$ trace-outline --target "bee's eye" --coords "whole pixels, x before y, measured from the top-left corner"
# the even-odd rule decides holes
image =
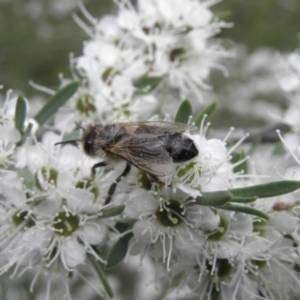
[[[88,139],[84,144],[84,148],[85,152],[89,155],[93,155],[94,154],[93,147],[93,141],[92,139]]]

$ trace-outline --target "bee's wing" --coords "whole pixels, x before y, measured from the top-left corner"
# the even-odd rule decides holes
[[[175,122],[159,121],[146,121],[142,122],[137,122],[119,123],[126,128],[128,132],[133,133],[139,134],[139,132],[144,132],[156,134],[156,133],[160,133],[165,131],[176,132],[181,132],[197,130],[198,129],[196,126],[189,124]]]
[[[156,177],[160,177],[168,175],[171,171],[172,165],[172,159],[169,154],[163,146],[163,142],[153,135],[148,134],[142,137],[137,135],[129,136],[120,141],[108,149],[108,152],[112,153],[117,156],[124,159],[136,167]]]

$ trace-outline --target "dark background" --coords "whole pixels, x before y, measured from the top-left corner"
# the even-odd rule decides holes
[[[55,87],[59,84],[58,73],[69,75],[69,55],[72,51],[76,57],[81,54],[83,41],[87,38],[84,32],[75,22],[72,17],[72,12],[81,15],[75,0],[33,0],[29,1],[19,0],[0,0],[0,82],[4,87],[4,91],[11,88],[17,91],[23,91],[29,97],[37,93],[28,83],[30,79],[39,84],[49,87]],[[220,37],[226,38],[235,42],[245,44],[250,52],[262,47],[270,47],[282,51],[293,51],[298,45],[299,40],[297,36],[300,31],[300,0],[253,0],[249,1],[233,0],[225,0],[211,8],[227,21],[235,24],[234,28],[224,29]],[[113,13],[116,7],[111,0],[90,0],[85,2],[86,9],[95,17],[99,17],[109,12]],[[70,10],[58,9],[59,13],[53,11],[53,7],[60,2],[71,6]]]

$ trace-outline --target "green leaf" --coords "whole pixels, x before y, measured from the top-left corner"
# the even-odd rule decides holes
[[[100,218],[106,218],[115,216],[121,214],[124,210],[126,206],[124,205],[120,205],[118,206],[106,209],[104,209],[97,214],[99,217]]]
[[[218,208],[222,209],[248,214],[253,215],[264,219],[269,220],[269,216],[266,214],[260,211],[249,206],[232,205],[231,203],[228,203]]]
[[[177,60],[181,58],[180,57],[186,53],[186,49],[182,47],[180,47],[172,49],[169,55],[170,62],[171,61],[175,61],[177,58]],[[184,33],[186,33],[190,31],[191,30],[193,29],[186,28],[184,31]]]
[[[280,142],[279,142],[275,144],[275,148],[273,150],[272,155],[280,155],[278,156],[286,154],[286,151],[282,143]]]
[[[231,198],[229,202],[232,203],[249,203],[253,202],[257,200],[257,197],[235,197]]]
[[[29,123],[24,133],[23,133],[21,141],[18,142],[20,143],[16,144],[19,146],[23,144],[24,143],[31,132],[33,125],[30,121]]]
[[[104,82],[108,80],[110,78],[111,78],[117,74],[120,74],[119,70],[118,72],[114,67],[107,67],[103,72],[101,76],[101,77]]]
[[[214,110],[216,108],[217,102],[214,102],[212,103],[207,107],[195,118],[193,122],[196,125],[194,126],[199,126],[205,115],[209,116]]]
[[[173,277],[168,287],[168,289],[170,289],[178,287],[185,273],[184,271],[183,271],[179,273]]]
[[[65,134],[63,137],[62,142],[73,140],[80,140],[80,130],[76,130],[70,133]]]
[[[134,222],[129,223],[121,222],[117,222],[114,227],[115,227],[115,228],[118,232],[122,233],[130,229],[134,224]]]
[[[52,115],[72,97],[77,90],[79,86],[79,82],[72,82],[56,92],[56,94],[52,96],[37,114],[36,113],[35,119],[40,125],[44,124]]]
[[[30,203],[34,206],[33,207],[37,206],[47,198],[46,196],[41,196],[34,198],[34,200]]]
[[[184,123],[188,123],[190,116],[192,116],[192,106],[189,100],[187,99],[185,99],[181,104],[178,110],[175,118],[175,122]]]
[[[231,156],[232,156],[231,163],[233,164],[237,163],[242,160],[247,156],[244,150],[240,150],[242,151],[237,151],[232,153]],[[247,162],[248,161],[245,161],[237,165],[233,168],[234,173],[242,172],[247,173],[248,173]]]
[[[300,188],[300,181],[276,181],[278,182],[273,182],[265,184],[258,185],[247,187],[235,189],[230,190],[234,197],[251,197],[264,198],[276,196],[286,194],[294,191]]]
[[[27,166],[24,168],[17,168],[16,170],[18,174],[23,181],[24,184],[27,188],[32,189],[35,185],[35,179],[29,168]]]
[[[160,295],[159,299],[165,299],[168,293],[172,290],[177,288],[181,282],[184,277],[185,273],[184,270],[173,277],[168,285],[164,287],[164,292],[163,290],[161,295]]]
[[[206,206],[218,207],[223,205],[232,199],[233,196],[231,192],[227,191],[219,191],[215,192],[203,193],[203,195],[196,198],[196,204]]]
[[[115,296],[114,295],[110,285],[108,281],[101,265],[99,261],[97,261],[95,257],[93,255],[89,254],[88,253],[88,257],[91,262],[103,285],[106,292],[111,299]]]
[[[132,81],[133,85],[133,86],[137,88],[137,89],[135,92],[135,94],[146,94],[152,91],[164,78],[163,76],[149,76],[146,74]]]
[[[20,95],[19,95],[17,99],[16,107],[15,112],[15,126],[21,134],[23,133],[23,129],[26,116],[27,107],[25,99]]]
[[[118,264],[123,260],[127,253],[128,248],[128,244],[133,235],[134,234],[130,232],[123,236],[115,243],[110,252],[108,255],[107,260],[106,268],[110,268],[114,267]]]
[[[217,12],[214,13],[214,18],[217,20],[222,20],[227,18],[231,16],[232,14],[233,13],[229,10],[225,11],[221,11]]]

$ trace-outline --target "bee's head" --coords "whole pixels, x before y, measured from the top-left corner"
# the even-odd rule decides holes
[[[99,153],[105,145],[107,140],[107,134],[102,125],[97,124],[95,125],[90,125],[85,128],[84,128],[80,126],[83,130],[83,132],[82,136],[80,140],[74,140],[60,142],[55,144],[55,145],[79,142],[80,141],[82,144],[83,149],[86,155],[93,156],[99,155]]]
[[[82,146],[85,153],[90,156],[94,156],[96,153],[96,148],[98,133],[99,129],[95,127],[97,126],[89,125],[84,131],[81,138]]]

